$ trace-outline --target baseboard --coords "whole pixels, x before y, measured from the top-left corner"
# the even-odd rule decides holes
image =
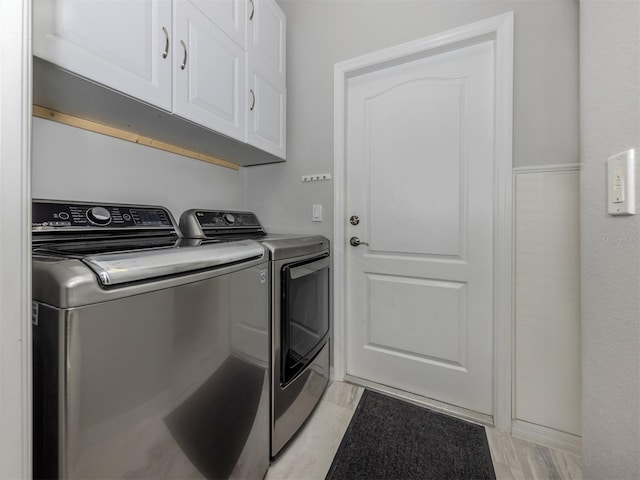
[[[343,381],[364,387],[368,389],[400,399],[416,405],[422,406],[444,414],[480,425],[494,427],[494,421],[492,416],[455,406],[442,402],[376,383],[357,377],[346,374]]]
[[[512,422],[512,436],[531,442],[558,449],[577,455],[581,455],[582,451],[582,438],[576,435],[560,431],[547,427],[527,422],[522,420],[514,419]]]

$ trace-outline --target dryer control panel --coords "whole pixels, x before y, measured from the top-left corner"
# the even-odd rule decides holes
[[[190,238],[219,238],[226,235],[243,236],[250,238],[264,236],[266,233],[255,214],[251,212],[235,211],[203,210],[192,209],[182,213],[180,220],[180,230],[185,237]]]

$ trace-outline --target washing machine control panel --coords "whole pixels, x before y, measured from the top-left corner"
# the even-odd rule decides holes
[[[155,207],[109,204],[88,204],[72,202],[61,202],[34,200],[32,204],[32,229],[37,230],[62,229],[141,229],[174,228],[171,214],[164,207]]]

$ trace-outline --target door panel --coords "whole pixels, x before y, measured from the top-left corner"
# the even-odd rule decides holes
[[[369,274],[368,278],[369,298],[369,319],[367,348],[373,348],[391,355],[410,357],[414,361],[455,366],[464,368],[466,353],[464,338],[466,329],[465,298],[465,284],[397,276]],[[404,305],[405,314],[397,317],[397,305]],[[430,319],[431,331],[425,334],[423,324]],[[425,305],[430,305],[430,310],[424,309]]]
[[[461,219],[460,181],[466,172],[462,163],[461,149],[465,84],[462,79],[426,79],[405,82],[369,99],[365,106],[365,144],[369,147],[370,207],[370,244],[372,250],[430,255],[459,255],[461,224],[451,219]],[[412,235],[397,235],[406,228],[406,217],[412,218]],[[401,165],[410,163],[414,173],[410,176]],[[387,189],[384,185],[402,185],[402,188]],[[428,109],[415,108],[415,104],[430,105]],[[403,209],[404,215],[396,214]]]
[[[386,67],[350,79],[347,86],[347,213],[360,216],[361,224],[348,228],[348,236],[358,236],[365,244],[347,250],[347,371],[350,375],[489,415],[493,405],[493,270],[494,55],[493,42],[489,41],[452,49],[432,56]]]

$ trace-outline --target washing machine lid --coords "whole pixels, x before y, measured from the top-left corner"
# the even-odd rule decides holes
[[[263,247],[254,240],[239,241],[209,244],[193,247],[133,251],[84,256],[81,261],[96,273],[102,285],[110,286],[148,280],[154,278],[170,276],[208,269],[221,267],[263,257],[264,253]]]

